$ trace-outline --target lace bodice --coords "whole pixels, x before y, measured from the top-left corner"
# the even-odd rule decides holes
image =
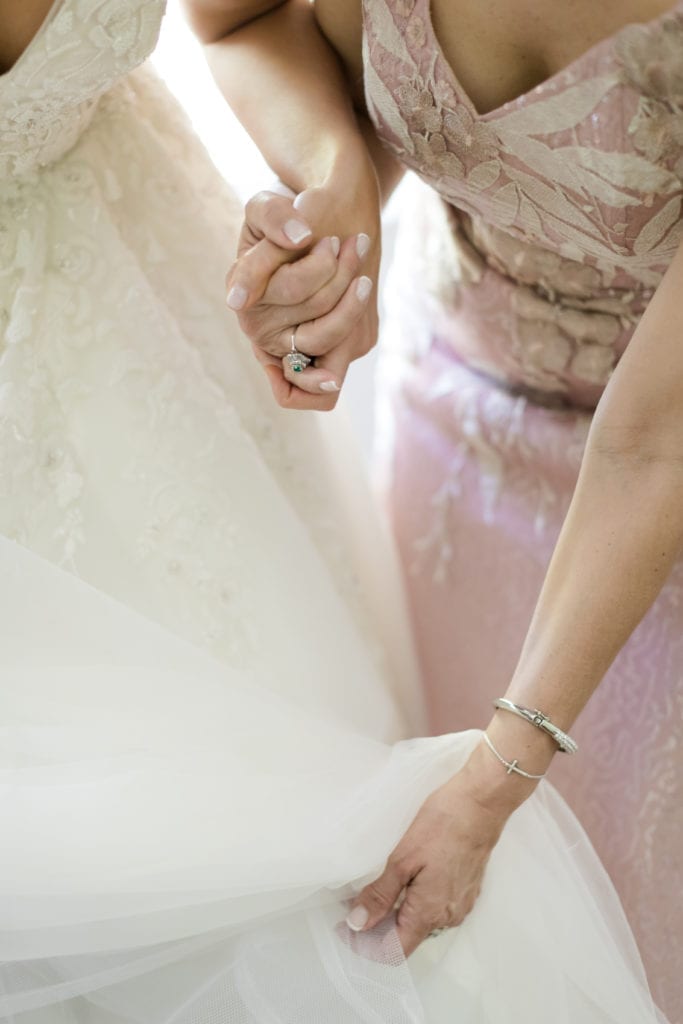
[[[680,242],[683,183],[683,2],[648,24],[630,25],[597,45],[543,85],[481,117],[445,59],[434,31],[428,0],[364,0],[365,85],[369,112],[384,143],[431,186],[448,204],[450,224],[441,215],[442,239],[434,222],[424,227],[431,244],[415,277],[426,282],[447,316],[436,328],[470,365],[528,394],[593,407]]]
[[[88,125],[100,97],[128,72],[144,61],[156,44],[166,0],[55,0],[45,22],[17,63],[0,78],[0,178],[25,174],[56,160],[71,148]]]

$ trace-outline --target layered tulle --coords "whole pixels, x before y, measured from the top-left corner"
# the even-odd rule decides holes
[[[478,735],[469,733],[390,745],[341,723],[334,711],[313,713],[275,693],[269,682],[232,669],[9,541],[0,543],[3,602],[0,632],[2,684],[0,921],[4,1018],[39,1022],[109,1020],[165,1024],[245,1021],[540,1021],[552,997],[554,1022],[655,1022],[634,944],[615,895],[580,828],[549,785],[516,813],[492,857],[481,902],[461,929],[425,944],[407,966],[392,927],[359,940],[344,927],[345,898],[379,869],[424,799],[462,764]]]

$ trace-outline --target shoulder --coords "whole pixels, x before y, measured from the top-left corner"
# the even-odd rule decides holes
[[[0,0],[0,74],[8,71],[28,47],[52,8],[54,0],[22,0],[21,4],[13,0]]]

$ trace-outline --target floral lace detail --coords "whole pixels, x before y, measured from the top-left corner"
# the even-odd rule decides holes
[[[675,175],[683,179],[683,71],[681,67],[681,33],[677,29],[677,24],[665,21],[657,34],[634,25],[624,32],[617,44],[617,52],[621,65],[621,77],[627,85],[642,94],[634,117],[629,127],[629,133],[637,151],[652,163],[673,163]]]
[[[365,0],[366,103],[382,141],[445,199],[452,212],[445,226],[454,238],[433,293],[445,306],[468,320],[467,331],[448,332],[461,357],[498,379],[536,395],[538,388],[566,401],[590,406],[596,402],[683,235],[683,122],[678,105],[683,43],[683,12],[678,8],[647,26],[630,26],[534,91],[481,118],[447,64],[432,30],[428,0],[400,3],[389,0]],[[534,316],[522,315],[514,286],[535,291]],[[599,307],[606,297],[622,302],[618,316]],[[629,133],[615,131],[626,113]],[[612,123],[610,111],[620,111]]]
[[[28,48],[10,71],[0,77],[0,178],[12,175],[22,175],[56,160],[71,148],[89,124],[100,96],[129,71],[144,61],[155,45],[166,0],[56,0],[48,18]]]
[[[656,27],[632,25],[626,28],[616,40],[616,51],[622,67],[622,79],[642,95],[659,103],[665,102],[680,111],[683,107],[683,67],[681,63],[681,30],[679,18],[663,19]]]

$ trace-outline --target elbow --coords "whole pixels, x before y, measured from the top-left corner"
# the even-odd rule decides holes
[[[217,43],[265,15],[282,6],[288,0],[232,0],[182,0],[184,15],[192,31],[202,44],[207,46]]]
[[[661,467],[683,471],[683,423],[672,424],[613,425],[596,421],[591,430],[587,453],[603,462],[607,461],[612,465],[626,467]]]

